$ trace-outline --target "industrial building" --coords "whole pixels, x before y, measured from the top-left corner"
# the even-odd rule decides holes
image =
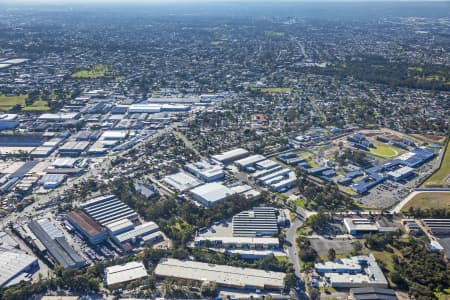
[[[110,289],[114,289],[118,287],[136,280],[146,279],[148,276],[146,269],[142,262],[130,262],[125,264],[112,266],[105,269],[105,285]]]
[[[89,146],[89,142],[87,141],[68,141],[58,149],[59,154],[62,156],[80,156],[82,152],[84,152],[87,148]]]
[[[253,237],[270,236],[274,236],[278,234],[278,229],[277,218],[275,213],[275,209],[271,207],[256,207],[251,210],[241,212],[232,217],[232,233],[234,237]]]
[[[450,219],[423,219],[422,221],[424,224],[430,231],[433,235],[446,235],[450,234]]]
[[[354,288],[350,289],[350,293],[349,299],[352,300],[367,300],[371,299],[388,300],[396,300],[398,299],[396,295],[395,290],[392,289],[382,288],[366,287],[368,288]]]
[[[129,219],[134,222],[138,221],[138,214],[127,205],[121,201],[114,195],[107,195],[105,196],[101,196],[90,200],[80,205],[81,208],[92,218],[102,226],[124,219]]]
[[[62,174],[46,174],[40,178],[39,183],[41,185],[46,189],[52,189],[56,188],[62,184],[65,180],[67,176],[68,175]]]
[[[34,256],[29,255],[22,251],[17,249],[7,249],[0,246],[0,288],[11,285],[16,284],[25,279],[25,274],[32,273],[38,269],[38,259]]]
[[[9,130],[17,128],[19,125],[18,119],[18,115],[16,114],[1,114],[0,117],[0,130]]]
[[[252,155],[235,161],[235,165],[238,166],[239,169],[247,171],[252,171],[252,168],[254,172],[254,169],[255,165],[259,162],[266,160],[266,157],[262,155],[256,154],[257,155]]]
[[[272,237],[227,237],[205,236],[196,236],[194,241],[194,245],[202,247],[209,246],[214,248],[235,249],[254,249],[258,250],[273,249],[279,249],[279,239]]]
[[[163,179],[163,181],[176,190],[180,192],[183,192],[198,186],[203,183],[202,181],[191,175],[185,172],[182,171],[177,173],[165,176]]]
[[[212,156],[212,159],[219,162],[224,164],[228,164],[240,159],[248,156],[249,152],[246,150],[241,148],[237,148],[229,151],[224,152],[220,154]]]
[[[372,287],[387,288],[388,284],[387,280],[372,254],[362,254],[364,255],[355,256],[348,258],[344,258],[334,261],[316,263],[314,267],[317,273],[325,277],[326,281],[333,287],[338,288]]]
[[[346,228],[348,233],[354,235],[361,235],[371,233],[375,233],[379,231],[379,228],[376,223],[368,219],[364,218],[344,218],[344,224]]]
[[[140,246],[146,243],[153,243],[157,241],[162,241],[162,235],[157,224],[153,222],[148,222],[136,226],[131,228],[131,229],[112,236],[113,239],[117,244],[122,246],[123,244],[128,242],[134,245]],[[151,240],[150,236],[151,234]]]
[[[107,237],[106,230],[99,225],[90,217],[82,211],[76,210],[67,214],[66,217],[70,224],[76,228],[90,243],[95,245],[101,243],[106,240]]]
[[[206,160],[202,160],[197,162],[185,165],[186,170],[202,180],[208,182],[218,181],[223,179],[225,175],[223,169],[223,165],[216,163],[212,163]]]
[[[207,183],[191,190],[190,193],[194,200],[201,204],[206,206],[210,206],[218,203],[225,200],[230,196],[236,194],[233,190],[219,183],[214,182],[212,183]]]
[[[387,173],[388,178],[395,181],[399,181],[407,179],[413,176],[414,174],[414,169],[410,167],[406,166],[405,166],[398,169],[391,171]]]
[[[73,112],[70,112],[66,113],[45,113],[38,117],[38,120],[43,121],[53,122],[57,122],[68,121],[76,119],[79,117],[79,113]]]
[[[60,231],[55,226],[53,223],[46,219],[35,221],[31,221],[28,226],[34,236],[30,238],[34,241],[34,237],[40,242],[36,246],[39,250],[43,250],[54,262],[60,265],[64,268],[76,268],[85,266],[86,262],[84,260],[67,242]]]
[[[207,263],[190,261],[185,261],[169,258],[161,260],[156,267],[154,272],[157,277],[168,278],[177,278],[202,282],[215,282],[220,286],[244,289],[259,289],[278,290],[284,288],[284,283],[285,273],[268,271],[249,268],[235,267],[223,265],[216,265]]]

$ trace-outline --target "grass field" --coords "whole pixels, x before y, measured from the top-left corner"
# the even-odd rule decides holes
[[[292,90],[292,88],[279,88],[271,87],[269,88],[252,88],[253,91],[258,91],[264,93],[290,93]]]
[[[417,195],[406,204],[401,210],[407,212],[409,208],[412,207],[424,209],[430,208],[441,209],[446,208],[450,211],[450,192],[424,192]]]
[[[111,70],[108,66],[104,65],[95,65],[92,69],[88,70],[81,70],[76,72],[72,74],[71,78],[86,79],[94,79],[99,78],[106,77],[106,73]]]
[[[424,184],[424,186],[430,187],[431,186],[449,186],[450,184],[450,154],[449,143],[447,143],[447,147],[442,161],[441,167],[429,178],[427,180]]]
[[[44,100],[37,100],[33,102],[32,105],[24,107],[22,110],[25,111],[49,111],[50,109],[49,105],[48,107],[48,102]]]
[[[389,158],[397,156],[400,154],[405,152],[405,151],[397,147],[384,143],[376,141],[373,141],[374,145],[375,143],[376,148],[372,148],[370,149],[370,153],[371,153],[378,156]]]
[[[12,108],[17,105],[24,107],[26,104],[27,95],[26,94],[14,96],[8,96],[0,94],[0,111],[8,111]]]

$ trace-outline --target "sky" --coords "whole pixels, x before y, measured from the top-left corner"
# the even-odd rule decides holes
[[[117,4],[156,4],[181,3],[185,4],[194,3],[207,3],[211,4],[215,2],[262,2],[260,3],[276,2],[276,0],[215,0],[0,0],[0,3],[9,4],[56,4],[60,5],[69,4],[108,4],[112,3]],[[437,1],[441,2],[450,1],[448,0],[283,0],[283,2],[352,2],[422,2],[437,2]]]

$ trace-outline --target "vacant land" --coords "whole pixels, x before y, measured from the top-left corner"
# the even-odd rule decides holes
[[[14,96],[8,96],[0,94],[0,111],[8,111],[17,105],[24,107],[26,104],[27,95],[26,94]]]
[[[94,67],[89,70],[81,70],[76,72],[72,74],[71,78],[88,79],[94,79],[98,78],[107,77],[107,72],[111,71],[109,67],[105,65],[95,65]]]
[[[376,148],[372,148],[370,149],[370,153],[371,153],[378,156],[389,158],[397,156],[405,151],[403,151],[403,150],[394,146],[384,143],[376,141],[373,141],[374,145],[375,143]]]
[[[450,210],[450,192],[424,192],[417,195],[406,204],[402,209],[402,211],[407,211],[411,207],[425,209],[432,208],[437,209],[441,209],[446,208]]]
[[[447,146],[442,161],[440,168],[424,183],[424,186],[430,187],[435,186],[450,186],[450,152],[449,147],[447,142]]]

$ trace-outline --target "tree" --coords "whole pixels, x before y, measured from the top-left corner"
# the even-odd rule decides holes
[[[334,248],[330,248],[328,252],[328,258],[330,261],[334,261],[336,258],[336,252]]]

